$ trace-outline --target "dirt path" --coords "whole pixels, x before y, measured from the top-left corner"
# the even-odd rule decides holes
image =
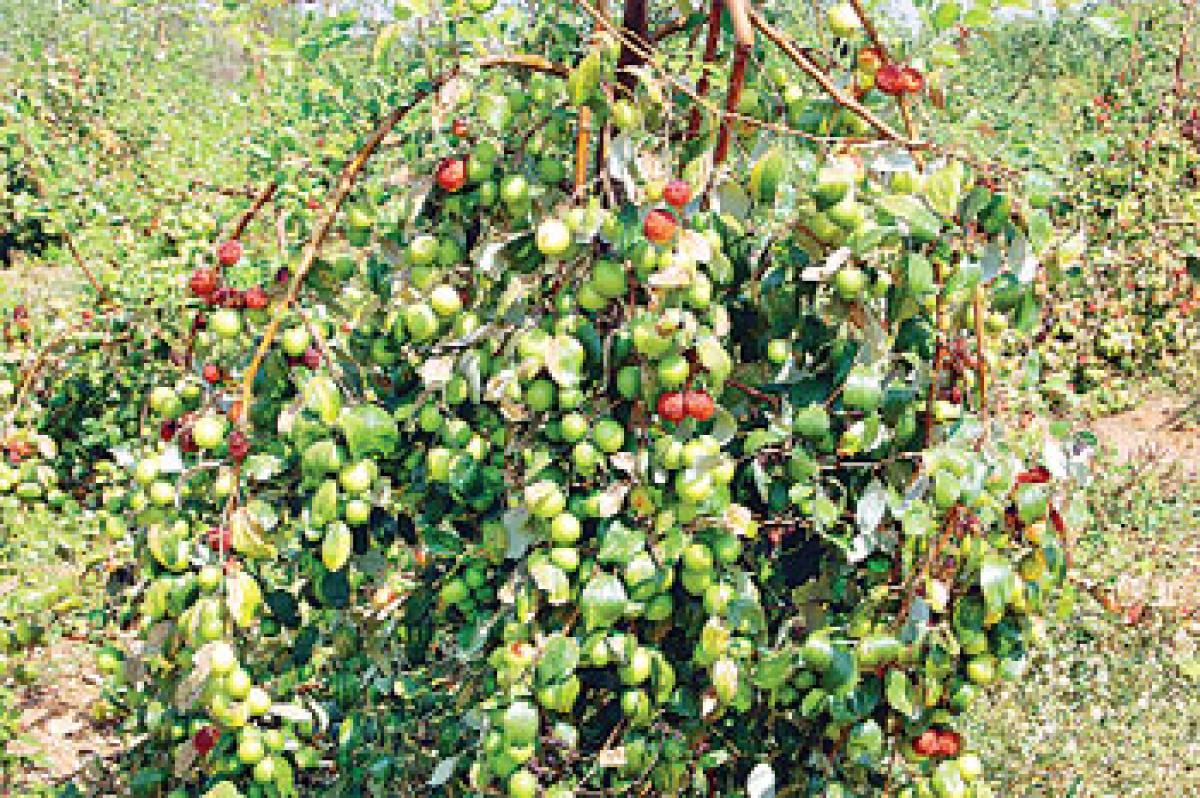
[[[81,773],[95,757],[106,757],[120,750],[120,739],[111,724],[98,718],[94,710],[100,701],[104,679],[96,670],[94,647],[83,641],[62,639],[33,654],[28,663],[38,678],[18,690],[14,709],[18,714],[20,733],[7,747],[7,755],[25,761],[14,781],[19,794],[22,786],[62,783]]]
[[[1093,428],[1103,446],[1114,448],[1119,462],[1135,462],[1142,459],[1169,460],[1176,462],[1181,468],[1193,475],[1200,473],[1200,409],[1194,408],[1185,413],[1191,403],[1200,397],[1157,396],[1149,398],[1136,408],[1121,414],[1100,419],[1094,422]],[[1183,419],[1175,420],[1183,412]]]

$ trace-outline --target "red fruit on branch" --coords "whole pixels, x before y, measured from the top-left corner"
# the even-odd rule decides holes
[[[700,422],[709,421],[715,412],[715,403],[712,397],[704,390],[688,391],[684,393],[684,408],[687,415]]]
[[[245,300],[244,293],[235,289],[228,289],[224,297],[223,306],[230,309],[242,309],[245,305]]]
[[[947,757],[957,757],[962,748],[962,740],[961,735],[954,731],[950,730],[944,730],[937,733],[937,753],[942,756]]]
[[[859,51],[856,60],[856,64],[859,70],[868,75],[875,75],[883,65],[884,59],[878,48],[872,47],[866,47]]]
[[[449,193],[457,192],[465,185],[467,177],[466,172],[466,164],[463,159],[455,158],[447,158],[441,162],[436,171],[436,181],[441,189]]]
[[[322,360],[322,356],[320,351],[314,347],[310,347],[302,354],[302,361],[307,368],[314,370],[320,367]]]
[[[1050,481],[1050,472],[1043,466],[1037,466],[1032,469],[1019,473],[1016,478],[1016,484],[1043,484]]]
[[[657,402],[657,412],[664,420],[673,423],[679,423],[686,416],[684,398],[682,393],[675,391],[661,393]]]
[[[202,371],[203,379],[210,384],[217,384],[221,379],[222,375],[220,367],[218,365],[209,363],[204,366]]]
[[[919,93],[924,87],[924,77],[918,70],[910,66],[907,66],[902,69],[900,78],[902,91],[909,94]]]
[[[160,437],[162,441],[169,442],[175,438],[179,427],[178,422],[172,419],[168,419],[160,424]]]
[[[239,463],[243,461],[249,453],[250,449],[250,443],[248,438],[241,430],[236,430],[229,434],[228,443],[228,448],[230,456],[235,462]]]
[[[643,227],[644,236],[653,243],[662,245],[668,243],[674,238],[677,225],[677,219],[671,212],[661,209],[654,209],[646,216]]]
[[[220,731],[216,726],[209,725],[201,728],[193,737],[193,745],[201,757],[207,755],[215,746],[221,735]]]
[[[461,119],[456,119],[452,124],[451,132],[455,137],[462,138],[468,137],[470,133],[469,127],[466,121]]]
[[[913,750],[919,755],[926,757],[936,755],[940,750],[940,738],[937,730],[933,729],[928,729],[916,738],[913,743]]]
[[[208,546],[214,551],[230,550],[232,541],[231,531],[227,528],[223,527],[213,527],[206,531],[205,540]]]
[[[678,209],[682,209],[691,199],[691,185],[682,179],[674,179],[667,183],[663,191],[663,199],[670,205]]]
[[[243,299],[246,309],[257,310],[265,308],[268,303],[268,297],[262,287],[258,286],[254,286],[243,293]]]
[[[880,67],[875,76],[875,86],[883,93],[890,96],[898,96],[905,91],[904,69],[900,64],[890,63]]]
[[[240,261],[243,251],[243,247],[240,241],[236,239],[232,239],[221,242],[217,248],[217,254],[218,262],[223,266],[230,266],[234,265]]]
[[[199,297],[209,297],[215,292],[217,285],[217,274],[213,269],[206,267],[199,267],[193,271],[189,281],[189,287],[193,294]]]

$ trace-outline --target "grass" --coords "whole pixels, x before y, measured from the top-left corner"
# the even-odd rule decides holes
[[[1073,616],[1050,630],[1050,646],[1039,654],[1025,681],[992,694],[977,706],[969,730],[991,771],[996,794],[1010,798],[1122,798],[1200,796],[1200,621],[1187,616],[1200,602],[1200,481],[1170,460],[1143,458],[1128,466],[1099,462],[1090,492],[1095,523],[1077,541],[1075,565],[1080,582],[1096,586],[1099,596],[1109,596],[1107,609],[1095,596],[1082,593]]]

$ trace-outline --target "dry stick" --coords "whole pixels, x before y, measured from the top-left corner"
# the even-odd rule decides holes
[[[715,63],[717,59],[717,49],[719,41],[721,13],[723,5],[723,0],[711,0],[708,18],[708,22],[703,59],[705,65]],[[699,134],[701,119],[701,110],[698,105],[692,108],[689,123],[688,138],[694,138]],[[700,97],[706,96],[709,82],[707,68],[702,67],[702,73],[697,85],[697,92]]]
[[[983,285],[977,285],[974,292],[973,307],[977,354],[977,383],[979,410],[983,426],[983,435],[981,440],[985,443],[988,437],[989,421],[988,390],[988,375],[985,345],[984,322],[985,298]]]
[[[1183,78],[1183,72],[1189,46],[1189,32],[1193,27],[1195,20],[1196,3],[1193,1],[1188,7],[1181,38],[1180,44],[1174,66],[1174,93],[1177,99],[1182,99],[1185,89]]]
[[[422,90],[408,103],[393,110],[377,127],[353,159],[346,164],[333,194],[303,251],[285,298],[278,306],[263,335],[243,378],[241,402],[242,410],[238,423],[245,425],[250,413],[254,380],[288,310],[297,298],[305,278],[314,263],[343,203],[353,188],[366,163],[389,132],[417,106],[461,72],[457,65],[436,77],[429,88]],[[478,61],[474,65],[481,69],[508,67],[518,67],[565,78],[569,74],[567,68],[539,56],[529,55],[487,57]]]
[[[745,80],[745,71],[750,52],[754,44],[754,30],[749,18],[749,0],[726,0],[734,30],[736,42],[726,100],[726,112],[735,113],[739,105]],[[728,156],[732,124],[727,116],[721,124],[714,156],[714,165],[722,165]]]
[[[240,238],[250,223],[266,203],[271,200],[277,189],[277,183],[273,181],[266,185],[256,197],[251,205],[241,216],[228,235],[226,240],[235,240]]]
[[[830,98],[862,119],[887,139],[900,144],[910,150],[926,149],[930,146],[928,142],[922,142],[907,138],[878,117],[854,98],[845,94],[788,36],[773,27],[755,9],[749,8],[749,16],[752,24],[787,55],[798,67],[818,83]]]

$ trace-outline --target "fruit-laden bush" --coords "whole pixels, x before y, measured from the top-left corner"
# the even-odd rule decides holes
[[[1073,251],[1017,189],[926,145],[901,119],[938,81],[852,25],[853,7],[838,7],[829,22],[850,38],[847,58],[829,68],[858,85],[865,106],[830,82],[810,90],[795,67],[825,75],[787,36],[752,16],[764,69],[745,70],[751,47],[744,24],[726,88],[737,117],[726,118],[640,54],[637,41],[572,6],[548,7],[560,26],[487,27],[472,15],[423,30],[420,42],[446,54],[447,67],[398,93],[353,71],[393,78],[420,60],[402,23],[380,31],[370,63],[337,50],[351,19],[311,25],[277,78],[295,104],[293,123],[261,130],[250,147],[273,180],[261,198],[291,212],[270,238],[220,240],[183,278],[188,296],[174,321],[177,376],[151,391],[127,509],[138,545],[140,642],[122,663],[106,650],[114,694],[147,734],[127,789],[176,795],[415,794],[713,794],[988,795],[979,763],[955,718],[989,683],[1019,677],[1066,567],[1064,515],[1056,486],[1079,467],[1069,441],[1004,430],[987,408],[996,349],[988,331],[1036,328],[1036,267],[1069,265]],[[300,140],[317,127],[325,150],[344,151],[348,164],[317,214]],[[460,44],[482,32],[529,56],[466,56]],[[700,55],[669,34],[658,46],[697,74]],[[398,108],[355,144],[360,119],[378,115],[384,100]],[[624,23],[648,36],[634,1]]]

